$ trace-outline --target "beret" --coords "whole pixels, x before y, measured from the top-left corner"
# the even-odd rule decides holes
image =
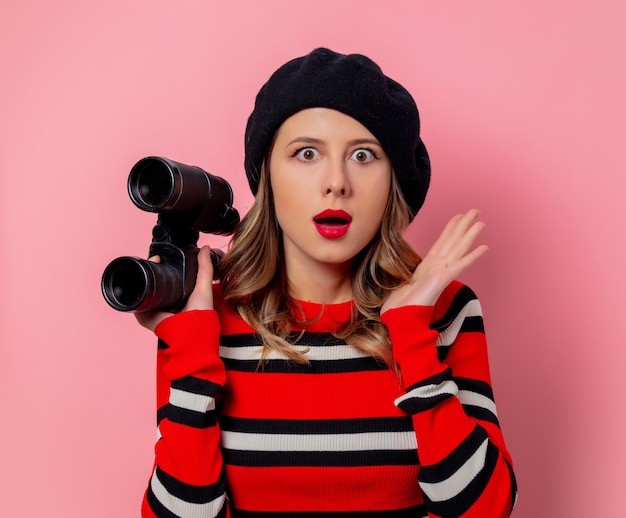
[[[319,48],[306,55],[289,61],[274,72],[258,93],[253,111],[248,120],[245,133],[245,170],[251,190],[256,195],[258,189],[262,164],[268,148],[281,124],[292,115],[304,109],[316,107],[323,107],[337,110],[359,121],[376,137],[389,157],[405,200],[411,210],[409,217],[411,221],[423,204],[429,187],[431,168],[427,151],[420,137],[420,122],[418,110],[413,98],[403,86],[385,75],[377,64],[367,57],[359,54],[340,54],[325,48]]]

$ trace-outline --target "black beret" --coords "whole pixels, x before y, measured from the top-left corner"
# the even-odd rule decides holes
[[[427,151],[420,137],[420,123],[418,111],[414,100],[407,90],[398,83],[385,75],[377,64],[365,56],[357,54],[343,55],[324,48],[319,48],[305,56],[294,59],[281,66],[270,78],[257,95],[254,109],[248,120],[245,135],[245,168],[251,191],[256,195],[259,184],[261,168],[267,149],[281,124],[292,115],[306,108],[320,107],[331,108],[346,114],[363,124],[379,141],[390,159],[405,200],[412,211],[410,220],[423,204],[430,182],[430,163]]]

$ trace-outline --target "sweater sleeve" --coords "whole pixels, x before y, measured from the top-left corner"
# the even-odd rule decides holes
[[[480,305],[474,293],[464,285],[454,281],[445,291],[435,307],[409,306],[386,311],[381,318],[389,330],[394,357],[400,368],[407,394],[396,400],[396,405],[412,415],[418,446],[420,465],[418,479],[429,514],[434,517],[458,517],[503,518],[509,516],[515,504],[517,489],[510,456],[506,448],[499,424],[490,381],[487,348]]]
[[[158,325],[155,332],[160,341],[157,356],[157,442],[155,446],[155,466],[142,503],[142,517],[212,518],[226,515],[227,511],[222,461],[219,445],[220,433],[216,418],[215,399],[225,382],[225,368],[219,356],[219,320],[214,310],[184,312],[167,318]]]

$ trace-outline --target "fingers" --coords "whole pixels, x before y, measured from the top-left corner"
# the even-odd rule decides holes
[[[210,248],[207,245],[198,252],[198,270],[195,287],[191,294],[183,311],[196,310],[213,309],[212,283],[213,279],[213,268],[210,253]],[[158,324],[174,313],[158,310],[152,310],[154,311],[140,312],[134,314],[139,324],[148,329],[154,331]],[[160,256],[150,256],[149,260],[156,263],[160,263]]]
[[[455,237],[454,241],[450,243],[449,254],[451,260],[458,260],[465,256],[474,244],[478,236],[482,231],[485,225],[484,222],[480,221],[471,220],[468,222],[463,220],[459,226],[458,233]]]
[[[489,251],[488,245],[480,245],[470,252],[463,256],[454,263],[454,276],[457,276],[472,265]]]
[[[184,309],[187,310],[198,310],[213,309],[213,294],[212,290],[213,276],[214,272],[211,260],[210,248],[207,246],[203,246],[198,253],[198,269],[195,286]]]
[[[450,220],[433,246],[427,254],[445,259],[448,262],[453,262],[464,256],[471,247],[484,227],[484,223],[476,220],[480,214],[478,210],[473,209],[464,214],[458,214]]]
[[[212,292],[213,273],[213,267],[211,259],[211,249],[207,246],[203,246],[198,253],[198,271],[196,283],[196,287],[204,291]]]
[[[477,238],[485,226],[483,222],[476,220],[480,214],[478,210],[473,209],[464,214],[459,214],[450,220],[435,243],[414,273],[414,279],[421,277],[438,278],[441,283],[446,283],[457,277],[466,269],[473,264],[488,251],[487,245],[481,245],[472,250]]]
[[[422,305],[429,306],[435,304],[446,286],[486,253],[489,248],[485,245],[480,245],[472,249],[477,238],[484,227],[484,223],[477,220],[480,211],[473,209],[464,214],[459,214],[450,220],[428,253],[422,260],[414,272],[410,283],[405,284],[392,293],[381,309],[381,313],[392,308],[410,305]]]

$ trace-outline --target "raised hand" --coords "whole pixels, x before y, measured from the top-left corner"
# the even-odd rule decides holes
[[[207,246],[203,246],[198,253],[198,270],[195,287],[182,311],[213,309],[213,296],[212,292],[213,270],[210,253],[210,248]],[[135,313],[135,317],[141,326],[153,331],[161,321],[174,314],[171,312],[157,310],[153,311]],[[159,256],[149,258],[153,261],[159,262]]]
[[[484,223],[478,220],[479,210],[473,209],[464,214],[459,214],[450,220],[439,237],[416,269],[409,283],[402,286],[392,293],[381,309],[381,314],[390,309],[411,305],[433,306],[447,285],[488,251],[488,247],[484,244],[471,249],[478,235],[484,227]]]

